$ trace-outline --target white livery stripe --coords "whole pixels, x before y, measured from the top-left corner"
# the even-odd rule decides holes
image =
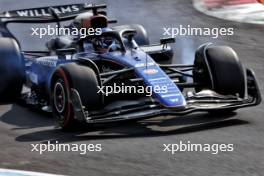
[[[166,95],[162,95],[163,98],[168,97],[177,97],[181,95],[179,94],[168,94]]]
[[[149,79],[149,81],[154,81],[166,79],[165,77],[159,77],[161,78]]]

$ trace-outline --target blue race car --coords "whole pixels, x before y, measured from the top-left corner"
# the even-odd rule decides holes
[[[0,17],[1,36],[0,43],[0,103],[22,102],[52,113],[63,129],[70,129],[79,123],[101,123],[134,119],[143,119],[161,115],[183,115],[197,111],[220,112],[230,112],[243,107],[260,105],[261,97],[256,79],[252,70],[244,68],[234,50],[227,46],[215,46],[211,44],[204,44],[196,50],[194,63],[190,65],[172,64],[173,52],[169,44],[175,42],[175,38],[162,38],[159,44],[150,44],[145,29],[140,25],[132,25],[110,26],[116,20],[108,20],[106,12],[102,10],[107,7],[103,5],[78,4],[67,5],[4,12]],[[42,23],[57,22],[60,26],[60,22],[70,20],[70,24],[64,27],[71,30],[75,27],[84,28],[100,29],[100,35],[88,35],[84,37],[68,36],[57,36],[46,43],[48,50],[44,51],[21,51],[19,43],[6,27],[8,23]],[[27,87],[29,91],[22,91],[23,87]]]

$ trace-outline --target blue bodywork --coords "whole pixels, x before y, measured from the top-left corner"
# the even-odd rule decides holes
[[[182,108],[185,107],[186,103],[185,99],[178,87],[150,56],[138,47],[134,48],[125,50],[125,52],[121,51],[117,51],[109,52],[102,54],[95,54],[97,59],[99,59],[113,62],[129,68],[133,68],[135,73],[139,78],[143,78],[144,85],[152,88],[159,87],[166,87],[166,91],[152,91],[152,97],[154,98],[162,105],[169,108],[172,107]],[[57,56],[50,56],[40,57],[32,60],[26,59],[26,70],[27,80],[28,86],[44,87],[46,90],[50,90],[50,84],[53,73],[58,66],[65,63],[74,62],[78,61],[78,56],[82,55],[82,58],[93,60],[90,56],[91,56],[91,52],[78,53],[80,54]]]
[[[168,88],[166,92],[153,92],[153,96],[158,99],[159,102],[163,105],[167,107],[182,107],[186,105],[185,99],[184,98],[181,92],[177,86],[175,84],[159,66],[155,62],[151,57],[144,52],[139,49],[137,49],[132,51],[130,50],[123,54],[120,54],[120,52],[116,52],[104,54],[102,57],[106,59],[112,60],[114,61],[130,67],[133,67],[137,76],[143,78],[143,80],[146,86],[157,87],[155,86],[162,87],[164,86]]]

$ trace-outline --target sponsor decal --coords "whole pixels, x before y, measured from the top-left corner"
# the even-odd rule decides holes
[[[150,75],[158,73],[158,70],[156,69],[145,69],[143,72],[146,74]]]
[[[138,63],[134,66],[136,67],[139,68],[142,67],[153,66],[156,64],[153,62],[148,62],[146,63]]]
[[[172,102],[178,102],[180,100],[177,98],[173,98],[175,99],[168,99]]]
[[[41,8],[37,8],[27,9],[16,10],[12,11],[4,12],[4,16],[9,17],[47,17],[51,16],[49,12],[49,7],[45,7]],[[70,13],[75,13],[84,10],[84,8],[91,5],[92,4],[75,4],[71,5],[57,6],[52,7],[58,15]]]
[[[37,59],[37,63],[44,66],[52,67],[56,67],[58,59],[59,58],[55,58],[52,56],[48,57],[44,57]]]

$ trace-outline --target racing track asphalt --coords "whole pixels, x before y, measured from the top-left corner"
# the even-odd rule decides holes
[[[0,168],[21,169],[71,175],[125,175],[129,176],[142,175],[182,175],[209,176],[213,175],[226,176],[258,176],[263,175],[264,169],[264,120],[263,116],[264,112],[263,103],[260,106],[241,110],[231,116],[226,116],[201,114],[175,118],[168,117],[151,119],[138,123],[127,123],[106,125],[94,129],[69,133],[65,133],[54,127],[54,122],[52,118],[44,114],[40,114],[16,105],[8,105],[0,106]],[[263,48],[264,44],[263,26],[251,25],[224,21],[207,16],[194,10],[190,1],[176,0],[138,0],[134,1],[124,0],[107,1],[110,16],[117,18],[121,24],[132,23],[143,23],[152,41],[157,42],[162,33],[162,27],[183,24],[197,25],[199,27],[232,27],[236,30],[234,36],[215,39],[208,37],[178,37],[177,42],[174,46],[176,53],[175,62],[192,63],[194,51],[201,43],[211,41],[218,44],[229,45],[235,49],[246,66],[254,69],[259,81],[263,96],[264,68]],[[98,143],[102,144],[103,151],[98,153],[89,153],[83,156],[76,153],[47,153],[40,155],[34,152],[30,152],[31,148],[30,144],[44,142],[49,140],[64,143]],[[164,143],[177,143],[181,140],[196,143],[230,143],[234,144],[234,152],[220,153],[216,155],[200,152],[179,152],[174,155],[162,151]],[[55,4],[52,0],[41,1],[29,0],[0,0],[0,11],[49,5]],[[37,39],[21,33],[30,31],[28,26],[13,25],[14,30],[18,35],[19,39],[25,41],[24,48],[40,47],[40,42],[31,42]],[[84,2],[86,1],[57,0],[56,4],[65,4],[73,2]]]

